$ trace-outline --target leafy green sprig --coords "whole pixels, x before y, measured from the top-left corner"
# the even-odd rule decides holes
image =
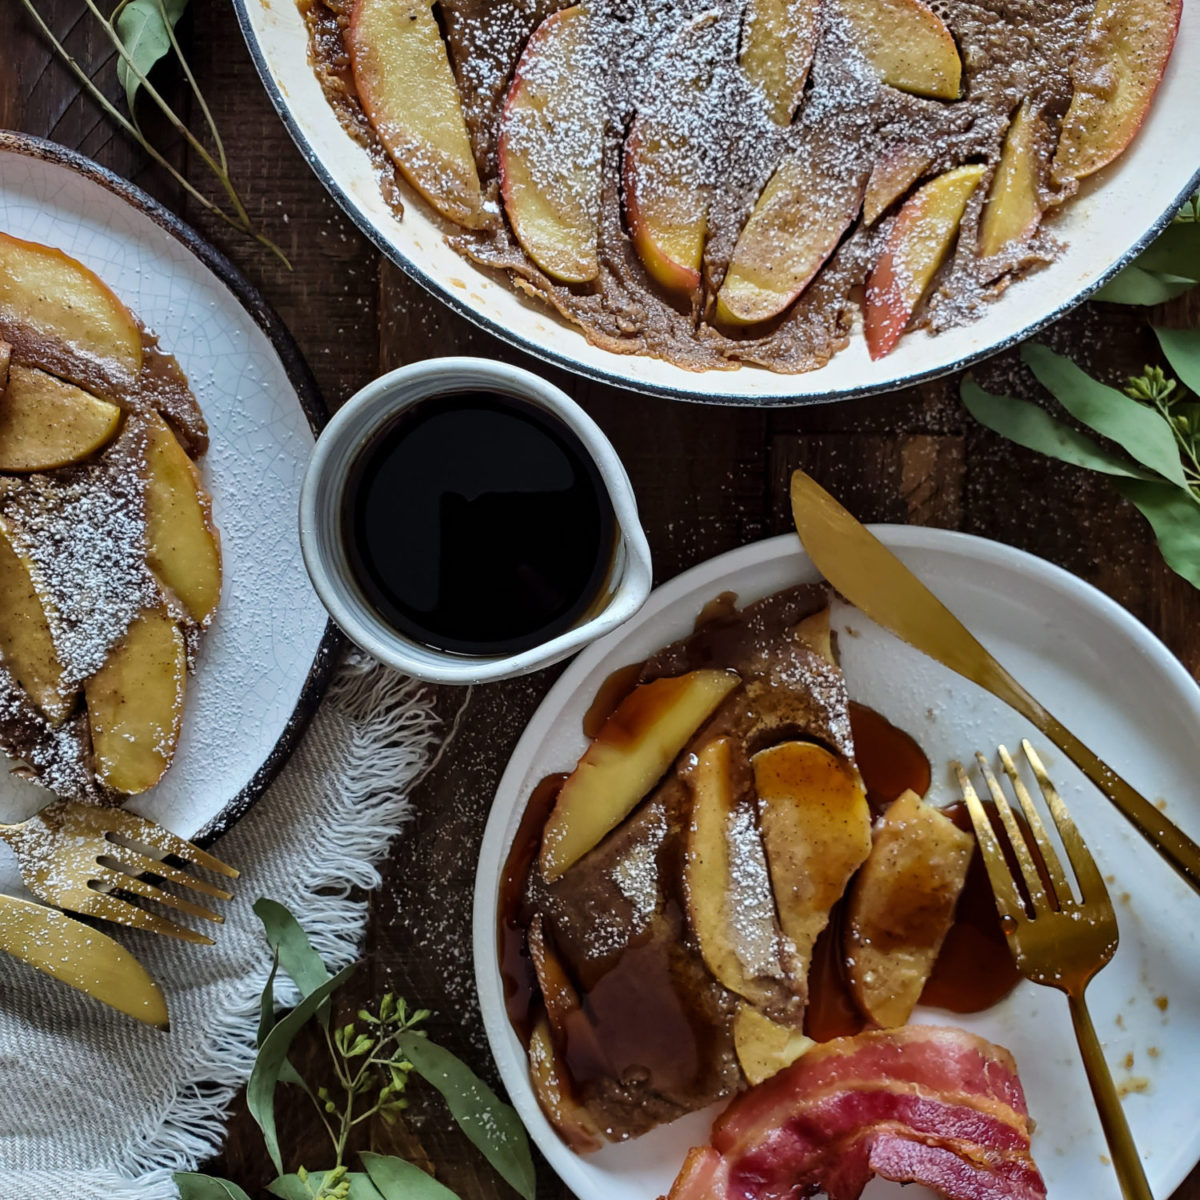
[[[275,254],[285,266],[291,266],[281,249],[255,226],[231,177],[226,153],[217,125],[174,32],[190,0],[121,0],[107,18],[94,0],[84,0],[87,9],[103,30],[118,56],[117,73],[125,93],[128,115],[117,109],[78,61],[62,46],[32,0],[21,0],[46,39],[104,113],[133,140],[202,207],[238,231],[249,236]],[[147,138],[137,114],[137,98],[143,92],[217,180],[228,201],[228,208],[216,203],[199,191]],[[149,79],[152,69],[169,56],[178,64],[201,113],[213,151],[182,120]]]
[[[1169,377],[1160,366],[1148,366],[1143,374],[1129,379],[1123,391],[1098,382],[1072,361],[1034,342],[1021,347],[1022,359],[1075,423],[1071,424],[1031,401],[987,393],[968,375],[960,389],[964,405],[980,423],[1016,443],[1059,460],[1109,475],[1119,492],[1149,521],[1167,565],[1200,589],[1200,400],[1200,331],[1155,329],[1163,353],[1178,378]]]
[[[388,1123],[396,1121],[407,1106],[410,1077],[417,1074],[441,1093],[453,1119],[494,1168],[526,1200],[534,1200],[534,1168],[526,1134],[514,1110],[506,1104],[454,1054],[429,1040],[422,1026],[430,1014],[389,993],[374,1007],[359,1008],[354,1021],[332,1028],[331,998],[351,976],[352,966],[332,976],[291,913],[276,901],[261,899],[254,905],[275,958],[261,997],[257,1058],[247,1086],[247,1107],[261,1128],[268,1153],[280,1175],[267,1188],[282,1200],[458,1200],[455,1194],[419,1167],[398,1156],[362,1151],[357,1155],[363,1170],[353,1170],[346,1160],[352,1131],[376,1115]],[[281,1085],[296,1085],[311,1100],[330,1139],[334,1166],[318,1172],[300,1164],[294,1172],[285,1172],[275,1124],[276,1095]],[[289,1061],[287,1053],[300,1030],[314,1021],[321,1030],[332,1074],[331,1083],[312,1088]],[[250,1200],[244,1191],[230,1181],[196,1173],[176,1173],[182,1200]],[[291,978],[302,998],[296,1008],[276,1019],[273,985],[280,969]]]
[[[1094,294],[1094,299],[1116,303],[1149,306],[1166,302],[1200,284],[1200,192],[1184,203],[1168,227],[1154,243]]]
[[[1200,503],[1200,402],[1187,398],[1192,394],[1186,389],[1181,389],[1178,380],[1167,377],[1161,367],[1147,365],[1142,375],[1130,377],[1124,390],[1127,395],[1155,408],[1169,423],[1178,445],[1188,486]]]

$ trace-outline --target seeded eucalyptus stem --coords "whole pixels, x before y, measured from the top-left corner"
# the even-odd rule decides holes
[[[132,113],[128,118],[116,108],[54,34],[32,0],[22,0],[23,5],[52,47],[107,116],[133,140],[206,211],[218,217],[234,229],[249,236],[274,254],[290,269],[290,262],[279,247],[255,227],[229,175],[225,151],[211,114],[164,12],[164,27],[175,55],[198,102],[217,149],[216,160],[169,105],[132,60],[110,19],[106,18],[93,0],[84,0],[88,9],[100,24],[129,72],[220,183],[234,210],[232,214],[202,194],[146,137]],[[128,0],[124,0],[114,11],[114,18],[121,12]]]
[[[401,1034],[414,1030],[428,1015],[427,1009],[409,1012],[405,1001],[389,993],[382,998],[377,1016],[365,1009],[359,1011],[358,1018],[372,1032],[362,1032],[354,1022],[334,1030],[324,1027],[324,1036],[331,1064],[344,1098],[339,1106],[324,1086],[309,1095],[320,1114],[334,1149],[336,1168],[343,1167],[350,1135],[354,1128],[379,1113],[388,1121],[407,1105],[403,1095],[411,1065],[398,1050],[398,1040]],[[361,1111],[355,1112],[359,1097],[374,1092],[373,1102]],[[336,1130],[328,1119],[335,1114]]]
[[[1168,424],[1179,449],[1183,471],[1192,498],[1200,505],[1200,417],[1190,417],[1176,408],[1188,393],[1185,388],[1181,393],[1178,380],[1168,377],[1161,367],[1147,365],[1141,376],[1129,376],[1124,392],[1132,398],[1155,408]]]

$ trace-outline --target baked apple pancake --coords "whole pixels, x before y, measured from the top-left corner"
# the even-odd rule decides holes
[[[1183,0],[764,0],[671,0],[651,5],[605,0],[564,5],[556,0],[297,0],[308,24],[313,68],[342,123],[370,153],[398,218],[405,184],[438,214],[455,249],[555,310],[606,350],[651,355],[697,371],[749,363],[788,373],[818,369],[844,346],[859,322],[871,357],[882,358],[914,326],[937,331],[969,322],[1007,288],[1059,254],[1051,216],[1128,146],[1147,114],[1173,48]]]
[[[196,463],[208,446],[204,418],[180,368],[112,291],[88,268],[54,248],[0,234],[0,746],[19,763],[18,769],[62,797],[113,803],[154,786],[170,764],[179,734],[187,681],[201,635],[213,618],[222,585],[219,541]]]
[[[965,814],[929,804],[930,765],[912,738],[849,698],[832,642],[827,591],[802,585],[737,610],[729,594],[708,606],[693,634],[614,677],[588,713],[589,746],[571,772],[546,778],[531,797],[507,861],[500,903],[501,960],[510,1019],[527,1047],[535,1092],[555,1128],[578,1151],[639,1134],[773,1077],[821,1041],[904,1026],[920,1000],[961,1012],[986,1008],[1013,987],[1016,977]]]

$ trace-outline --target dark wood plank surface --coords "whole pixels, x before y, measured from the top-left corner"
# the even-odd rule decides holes
[[[1163,638],[1194,676],[1200,676],[1200,595],[1162,565],[1144,521],[1098,478],[1013,448],[972,422],[958,403],[955,377],[882,397],[823,407],[760,411],[682,404],[638,396],[547,369],[457,317],[380,256],[333,203],[306,166],[263,93],[228,5],[194,4],[180,31],[225,139],[233,173],[255,219],[292,259],[293,270],[215,220],[111,126],[46,47],[15,0],[0,4],[0,124],[51,138],[88,154],[149,190],[223,249],[274,305],[299,342],[332,409],[384,369],[438,354],[465,353],[495,357],[540,370],[581,402],[614,440],[634,483],[660,581],[720,552],[787,529],[786,480],[792,467],[803,466],[843,498],[861,519],[957,528],[1007,542],[1057,563],[1106,591]],[[414,815],[384,869],[384,887],[371,896],[366,962],[355,983],[355,999],[371,999],[390,987],[435,1011],[430,1030],[486,1074],[493,1074],[479,1019],[470,968],[470,901],[475,858],[494,785],[523,726],[557,673],[551,670],[522,680],[462,692],[439,688],[435,702],[448,723],[467,705],[456,739],[414,794]],[[418,1104],[404,1129],[365,1128],[362,1141],[429,1160],[440,1178],[467,1200],[508,1193],[464,1139],[433,1109]],[[1084,357],[1099,375],[1115,380],[1154,357],[1141,311],[1089,305],[1058,323],[1050,343]],[[117,95],[110,54],[77,0],[40,0],[40,8],[80,60],[97,69],[106,92]],[[224,1153],[211,1167],[255,1193],[272,1175],[255,1128],[238,1104]],[[289,1162],[325,1166],[321,1133],[289,1108],[282,1131]],[[165,134],[160,143],[202,193],[215,195],[214,185],[177,141]],[[1153,315],[1170,325],[1197,325],[1199,292]],[[1010,353],[978,369],[983,382],[1015,379],[1015,358]],[[570,1195],[543,1164],[538,1174],[541,1197]],[[1199,1170],[1177,1192],[1174,1200],[1200,1200]]]

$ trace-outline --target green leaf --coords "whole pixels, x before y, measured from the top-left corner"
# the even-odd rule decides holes
[[[1159,412],[1092,378],[1071,360],[1035,343],[1026,343],[1021,350],[1022,358],[1037,378],[1077,420],[1118,444],[1139,462],[1181,488],[1187,487],[1179,450],[1171,426]]]
[[[417,1166],[403,1159],[364,1151],[359,1156],[379,1194],[386,1200],[458,1200],[456,1194]]]
[[[965,407],[981,424],[1019,445],[1067,463],[1113,475],[1144,479],[1156,478],[1074,429],[1061,422],[1032,402],[987,393],[969,375],[961,385],[961,397]]]
[[[299,1030],[336,989],[349,978],[354,969],[353,963],[305,997],[299,1005],[274,1025],[259,1050],[246,1090],[247,1107],[262,1131],[268,1152],[279,1173],[283,1174],[274,1114],[274,1094],[292,1041]]]
[[[315,1171],[308,1173],[306,1181],[300,1179],[297,1174],[282,1175],[266,1187],[268,1191],[284,1200],[310,1200],[318,1194],[323,1183],[329,1172]],[[342,1178],[349,1183],[348,1200],[383,1200],[367,1174],[360,1172],[349,1172]]]
[[[1163,352],[1175,373],[1183,383],[1193,394],[1200,396],[1200,330],[1176,330],[1154,327],[1154,331],[1158,339]]]
[[[448,1050],[415,1033],[402,1033],[397,1039],[397,1047],[413,1065],[413,1069],[443,1095],[457,1124],[503,1178],[527,1200],[533,1200],[536,1183],[534,1167],[525,1131],[514,1109],[500,1100],[490,1088],[464,1063]]]
[[[259,1024],[256,1039],[256,1046],[261,1047],[266,1037],[275,1024],[274,999],[274,981],[277,974],[279,965],[278,954],[276,953],[273,961],[271,970],[264,985],[260,1000]]]
[[[310,942],[305,932],[287,908],[276,901],[264,897],[257,900],[252,907],[263,923],[267,943],[277,955],[279,963],[303,996],[307,996],[330,979],[330,973]],[[328,1009],[322,1009],[317,1016],[324,1028],[328,1023]]]
[[[1197,281],[1172,274],[1147,271],[1135,263],[1122,270],[1093,294],[1091,299],[1121,304],[1147,306],[1152,306],[1167,302],[1197,286]]]
[[[1137,258],[1136,263],[1141,269],[1200,280],[1200,226],[1194,223],[1174,223],[1165,230],[1146,251]]]
[[[171,50],[171,42],[168,31],[174,29],[187,7],[188,0],[128,0],[116,17],[115,30],[133,66],[144,78]],[[117,68],[118,79],[124,89],[130,113],[134,112],[137,94],[141,86],[138,76],[123,57],[118,57]]]
[[[1163,557],[1169,567],[1195,587],[1200,588],[1200,505],[1190,493],[1163,483],[1127,480],[1118,482],[1117,486],[1122,495],[1137,507],[1152,527]]]
[[[271,971],[266,981],[260,1001],[260,1016],[256,1044],[260,1047],[275,1023],[274,1002],[274,981],[278,968],[278,954],[276,954]],[[285,1059],[280,1071],[279,1078],[280,1083],[299,1085],[314,1102],[320,1107],[308,1084],[289,1061]]]
[[[181,1200],[250,1200],[248,1194],[237,1185],[227,1180],[193,1172],[174,1172],[173,1179],[179,1190]],[[312,1200],[309,1196],[302,1200]]]

